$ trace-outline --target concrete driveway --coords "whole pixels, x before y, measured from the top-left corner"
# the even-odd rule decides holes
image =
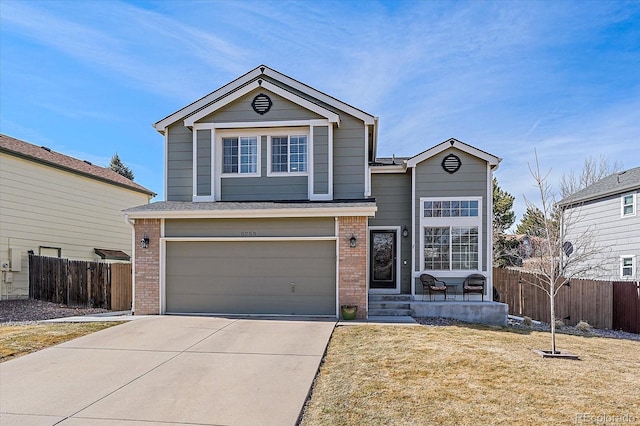
[[[335,321],[257,319],[233,319],[205,317],[160,316],[133,321],[10,361],[0,364],[0,425],[135,425],[146,426],[150,424],[229,425],[295,425],[334,327]]]

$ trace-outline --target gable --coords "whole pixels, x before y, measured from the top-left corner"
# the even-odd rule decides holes
[[[496,169],[502,159],[479,149],[453,138],[451,138],[411,158],[407,162],[407,167],[414,167],[418,164],[439,154],[451,148],[454,148],[469,155],[473,156],[489,164],[492,168]]]
[[[233,94],[247,85],[260,81],[272,82],[281,88],[286,87],[289,92],[307,100],[314,100],[313,103],[327,107],[332,110],[342,111],[362,121],[367,125],[376,125],[377,118],[367,113],[289,77],[261,64],[247,73],[203,97],[173,113],[154,124],[154,128],[163,135],[166,128],[173,124],[197,113],[228,96]],[[192,121],[194,121],[214,111],[210,111]]]
[[[234,102],[247,94],[257,90],[263,90],[278,95],[295,103],[302,107],[314,112],[332,123],[340,123],[340,118],[338,114],[322,106],[308,100],[280,86],[263,79],[257,79],[252,81],[232,92],[225,95],[219,99],[184,119],[184,126],[191,127],[196,122],[205,117]]]
[[[319,114],[301,106],[298,104],[277,94],[263,88],[256,88],[245,95],[202,118],[197,121],[199,123],[244,122],[265,121],[277,121],[323,119],[324,117]],[[272,103],[268,111],[262,114],[255,111],[252,105],[255,98],[265,94]]]

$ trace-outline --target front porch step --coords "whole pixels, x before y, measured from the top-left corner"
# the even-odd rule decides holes
[[[374,309],[370,308],[368,312],[369,316],[411,316],[411,309]]]
[[[413,301],[413,296],[405,294],[369,294],[369,300],[371,304],[371,302],[392,301],[403,301],[407,302],[409,301]]]
[[[410,309],[410,303],[406,302],[400,302],[387,301],[383,302],[369,302],[369,309]]]

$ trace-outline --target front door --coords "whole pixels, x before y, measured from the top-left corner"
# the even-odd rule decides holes
[[[370,289],[396,289],[396,231],[392,230],[370,230],[371,251],[370,256]]]

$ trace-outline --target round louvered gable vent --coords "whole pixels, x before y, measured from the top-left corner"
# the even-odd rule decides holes
[[[272,106],[272,102],[270,98],[265,94],[261,93],[256,96],[253,100],[251,105],[255,112],[262,115],[268,112]]]
[[[460,169],[462,163],[459,157],[453,154],[450,154],[443,158],[442,165],[443,169],[449,173],[452,174],[456,172]]]

